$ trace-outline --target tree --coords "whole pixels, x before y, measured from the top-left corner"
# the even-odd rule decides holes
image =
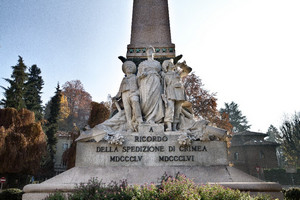
[[[281,146],[283,150],[284,155],[286,158],[289,165],[296,165],[298,161],[299,163],[300,153],[300,112],[298,115],[296,114],[291,118],[293,119],[287,119],[285,120],[280,128],[281,134],[281,138],[283,142]]]
[[[43,110],[41,96],[41,91],[43,87],[44,83],[44,82],[41,76],[40,77],[41,72],[40,67],[39,69],[36,65],[32,65],[29,69],[28,80],[25,84],[26,90],[24,97],[26,106],[26,108],[34,112],[37,120],[41,120],[43,116],[42,112]]]
[[[88,121],[88,125],[92,128],[98,124],[102,123],[103,122],[107,119],[108,119],[110,114],[110,110],[107,108],[107,104],[106,104],[103,102],[99,103],[95,102],[92,102],[91,105],[92,110],[91,108],[90,116]]]
[[[92,99],[91,95],[87,92],[85,91],[83,86],[80,80],[74,80],[66,82],[63,86],[63,94],[67,97],[68,105],[68,106],[70,110],[70,114],[67,119],[66,123],[67,125],[64,129],[65,131],[69,131],[73,129],[75,123],[77,127],[82,128],[87,124],[87,122],[90,112],[90,107]]]
[[[229,103],[225,103],[225,108],[221,108],[220,111],[221,115],[226,114],[228,115],[230,124],[233,126],[232,131],[233,132],[240,132],[248,130],[251,126],[252,125],[248,125],[248,122],[245,115],[244,117],[239,109],[239,105],[234,102]]]
[[[229,131],[230,131],[232,127],[226,114],[221,115],[217,109],[217,100],[215,96],[215,93],[210,93],[208,90],[204,89],[204,85],[199,77],[197,76],[193,73],[190,74],[183,79],[183,83],[186,91],[187,99],[192,105],[192,110],[194,114],[197,118],[203,118],[208,120],[220,128],[223,128]]]
[[[265,140],[272,142],[281,143],[280,134],[278,130],[275,126],[271,125],[270,125],[267,131],[268,136]]]
[[[65,122],[68,117],[69,117],[70,113],[70,109],[68,105],[68,101],[66,96],[62,93],[61,92],[60,106],[61,104],[60,108],[59,121],[59,126],[60,130],[63,126],[65,127],[67,126]]]
[[[110,112],[108,106],[109,106],[107,102],[103,102],[99,103],[95,102],[91,102],[91,110],[88,122],[88,125],[92,128],[96,126],[94,125],[100,124],[109,118]],[[73,126],[73,130],[69,133],[71,133],[72,142],[70,148],[69,148],[65,151],[63,155],[63,159],[64,163],[66,163],[68,169],[69,169],[75,166],[76,150],[76,146],[77,142],[75,141],[79,135],[80,133],[78,128]]]
[[[23,173],[32,174],[36,173],[40,166],[41,159],[45,152],[46,148],[46,138],[45,134],[42,129],[40,122],[36,122],[35,119],[34,113],[26,109],[22,109],[18,111],[14,108],[7,108],[5,109],[0,109],[0,173]]]
[[[7,88],[1,87],[5,90],[4,95],[5,98],[1,100],[1,105],[2,105],[6,108],[10,107],[19,110],[26,107],[25,101],[24,99],[24,95],[26,91],[25,81],[28,79],[28,76],[26,72],[25,72],[27,67],[26,66],[23,61],[23,57],[19,56],[18,64],[14,66],[12,66],[13,72],[11,76],[11,79],[3,79],[6,81],[11,85]]]
[[[281,138],[281,135],[279,131],[275,126],[271,125],[270,125],[267,132],[268,136],[268,137],[265,138],[266,141],[275,142],[279,144],[281,144],[283,142]],[[283,167],[285,161],[285,157],[284,155],[282,146],[280,146],[276,148],[276,152],[278,160],[279,166],[282,167]]]
[[[58,123],[60,111],[60,104],[61,96],[61,92],[59,84],[58,83],[55,94],[51,99],[50,104],[50,113],[49,117],[47,121],[48,121],[46,125],[46,130],[48,150],[50,160],[48,162],[49,168],[52,169],[54,168],[54,156],[56,151],[56,147],[57,139],[55,135],[58,130]]]
[[[69,109],[68,104],[67,97],[62,93],[61,92],[60,104],[60,108],[58,121],[59,123],[59,129],[64,129],[60,127],[65,127],[65,122],[68,117],[70,113],[70,107]],[[44,115],[45,119],[49,119],[50,115],[50,112],[51,100],[47,102],[45,106]]]

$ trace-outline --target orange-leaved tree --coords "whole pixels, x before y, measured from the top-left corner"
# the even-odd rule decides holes
[[[99,103],[95,102],[92,102],[91,105],[91,111],[88,122],[88,125],[92,128],[96,125],[101,123],[108,119],[110,115],[110,111],[108,107],[108,104],[103,102]]]
[[[230,132],[232,128],[231,124],[229,123],[229,119],[227,115],[225,114],[220,114],[217,108],[217,101],[216,94],[214,93],[210,93],[208,90],[204,89],[204,85],[199,77],[198,77],[194,72],[189,75],[183,78],[183,82],[185,89],[188,101],[192,104],[192,109],[194,114],[196,118],[203,118],[210,121],[211,123],[216,125],[217,127],[225,129],[229,131]]]
[[[67,104],[69,108],[69,114],[67,119],[67,127],[64,128],[65,131],[69,131],[73,129],[74,123],[75,123],[77,127],[82,128],[87,124],[87,120],[89,116],[90,112],[90,106],[92,99],[91,95],[87,92],[85,90],[80,80],[71,80],[73,81],[68,81],[62,86],[63,88],[62,92],[63,94],[67,99]]]
[[[42,129],[40,122],[35,122],[35,117],[33,112],[25,109],[21,109],[18,111],[13,108],[7,108],[5,109],[0,109],[0,173],[22,173],[33,174],[37,172],[40,168],[40,164],[42,157],[45,153],[46,149],[46,136]]]

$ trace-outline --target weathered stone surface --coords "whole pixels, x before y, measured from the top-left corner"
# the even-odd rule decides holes
[[[74,191],[76,186],[76,184],[63,184],[56,183],[52,184],[32,184],[26,185],[23,189],[23,190],[25,193],[36,192],[44,193],[51,192],[54,190],[59,189],[59,191],[63,192],[67,192]]]
[[[171,41],[171,37],[168,4],[168,0],[134,0],[133,7],[132,23],[131,32],[131,40],[129,46],[128,44],[127,58],[132,58],[137,57],[146,58],[146,53],[144,49],[151,45],[157,50],[156,57],[168,57],[170,58],[175,57],[175,45]]]
[[[141,110],[146,122],[151,124],[158,123],[162,122],[164,117],[164,107],[162,97],[161,98],[162,92],[162,88],[160,72],[161,72],[161,64],[156,60],[154,60],[155,49],[151,46],[146,49],[147,59],[139,64],[137,76],[139,85],[140,101]]]
[[[149,133],[151,132],[164,133],[164,125],[162,124],[140,124],[138,127],[138,131],[140,135],[144,135]]]
[[[192,178],[195,183],[204,184],[211,182],[262,182],[261,180],[244,173],[232,167],[224,166],[172,166],[174,167],[166,166],[126,166],[116,166],[114,167],[75,167],[40,184],[34,184],[25,186],[23,191],[30,192],[39,192],[43,191],[48,192],[56,188],[60,188],[61,191],[66,191],[66,188],[72,189],[76,183],[86,182],[93,177],[96,177],[106,183],[108,183],[112,180],[116,181],[126,179],[129,184],[160,183],[161,176],[165,173],[172,176],[176,176],[177,173],[185,174],[188,178]]]
[[[110,145],[105,141],[100,141],[99,143],[93,142],[77,142],[76,167],[100,167],[123,166],[205,166],[228,165],[226,143],[222,141],[213,141],[209,142],[193,141],[191,146],[180,146],[178,140],[180,133],[176,132],[167,132],[158,134],[157,132],[149,132],[145,134],[133,133],[125,135],[125,141],[123,146]]]
[[[123,63],[122,68],[123,73],[124,72],[125,76],[121,82],[120,89],[119,87],[119,91],[117,94],[113,99],[116,102],[117,99],[122,98],[123,105],[126,117],[128,129],[132,131],[136,131],[136,127],[139,123],[143,122],[141,110],[140,105],[139,89],[138,87],[137,78],[135,74],[137,70],[136,71],[136,66],[134,62],[130,61],[127,61]],[[120,112],[120,105],[119,107],[117,103],[116,105]]]
[[[50,193],[24,193],[22,196],[22,200],[42,200],[46,198]],[[54,190],[53,192],[55,192]]]

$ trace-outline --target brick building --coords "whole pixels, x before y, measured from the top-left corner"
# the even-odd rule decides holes
[[[230,162],[232,163],[234,167],[239,169],[251,175],[256,177],[263,178],[263,168],[278,168],[278,163],[276,153],[276,148],[280,145],[275,142],[265,141],[264,138],[269,135],[263,133],[247,131],[243,131],[245,132],[240,132],[233,135],[231,143],[229,158]]]

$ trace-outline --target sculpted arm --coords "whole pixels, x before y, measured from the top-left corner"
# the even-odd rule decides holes
[[[118,93],[111,99],[115,100],[120,99],[122,95],[122,90],[124,82],[124,77],[120,85]]]
[[[163,72],[161,72],[161,84],[162,82],[161,86],[162,84],[162,89],[163,93],[161,94],[163,102],[164,102],[165,107],[167,107],[167,103],[166,90],[166,86],[165,73]]]

